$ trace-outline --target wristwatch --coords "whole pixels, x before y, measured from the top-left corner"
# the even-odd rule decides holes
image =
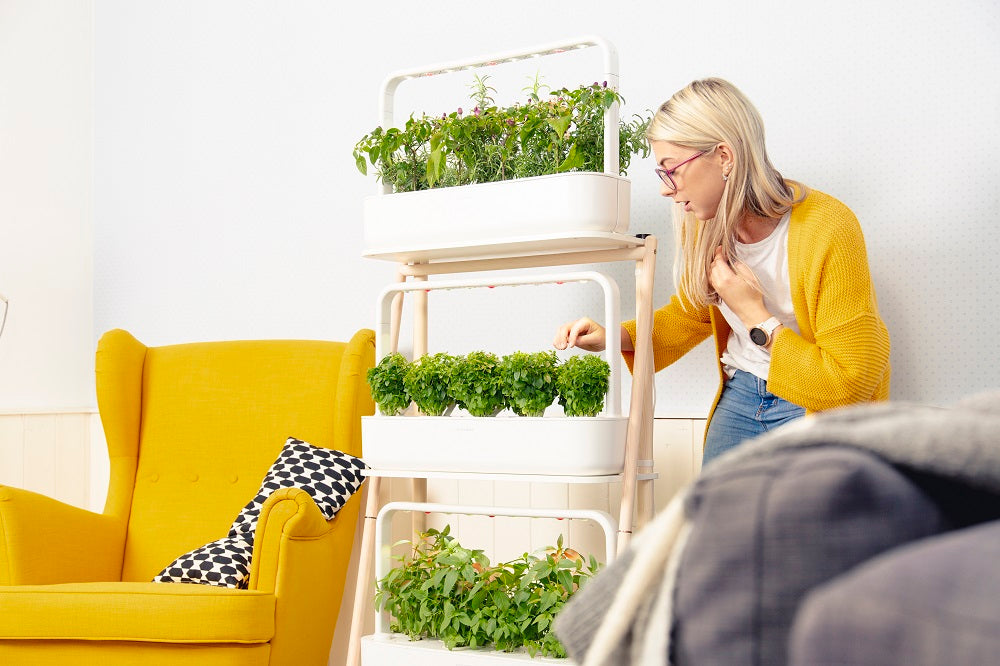
[[[781,323],[777,318],[773,316],[763,322],[753,327],[749,330],[750,340],[762,348],[766,348],[771,340],[772,333]]]

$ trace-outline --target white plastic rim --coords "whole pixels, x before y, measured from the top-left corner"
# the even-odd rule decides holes
[[[511,180],[397,193],[390,196],[371,195],[364,198],[364,247],[366,253],[383,253],[394,248],[449,247],[458,242],[485,246],[542,233],[572,235],[587,233],[625,233],[628,229],[630,214],[630,181],[619,176],[589,172],[569,172]]]
[[[559,479],[604,478],[621,474],[624,468],[628,420],[627,416],[609,417],[522,417],[510,414],[493,417],[450,416],[362,416],[362,434],[365,462],[376,474],[403,471],[408,473],[541,476],[557,483]]]

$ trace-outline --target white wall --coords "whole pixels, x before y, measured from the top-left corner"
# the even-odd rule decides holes
[[[0,339],[0,413],[39,412],[73,410],[95,406],[93,383],[93,124],[94,120],[93,3],[50,0],[6,0],[0,3],[0,290],[10,301],[6,327]]]
[[[278,4],[256,1],[2,0],[0,8],[0,290],[11,299],[11,313],[0,347],[0,465],[4,481],[60,489],[59,441],[79,442],[90,418],[63,435],[49,414],[93,406],[92,368],[95,339],[107,328],[126,327],[149,344],[220,338],[302,337],[343,338],[372,323],[375,296],[394,271],[385,263],[361,260],[361,204],[375,185],[355,172],[350,148],[376,124],[377,84],[392,70],[593,33],[618,45],[627,114],[652,108],[693,78],[716,74],[733,80],[755,100],[767,123],[773,160],[783,173],[844,199],[862,220],[882,306],[893,336],[894,397],[942,404],[996,384],[1000,360],[992,350],[997,278],[998,145],[1000,10],[996,4],[961,0],[945,8],[928,0],[808,4],[790,1],[673,3],[582,0],[571,4],[516,1],[488,4],[443,0],[431,6],[387,1],[374,5],[305,1]],[[480,347],[546,347],[555,323],[596,305],[586,296],[556,303],[540,298],[511,324],[512,301],[434,309],[431,348],[468,345],[470,326]],[[702,418],[715,387],[709,350],[704,346],[657,378],[659,415]],[[656,232],[661,238],[657,301],[671,293],[668,215],[646,160],[633,166],[633,232]],[[90,492],[74,478],[76,503],[99,506],[105,462],[91,457]],[[461,81],[413,110],[435,112],[467,103]],[[699,421],[681,421],[679,442],[697,436]],[[628,271],[611,270],[622,283],[625,311],[630,307]],[[554,86],[590,82],[585,73],[577,80],[548,79]]]
[[[998,5],[967,0],[952,3],[849,0],[835,5],[768,0],[751,4],[714,0],[692,3],[582,1],[567,5],[516,0],[494,5],[443,1],[432,7],[402,2],[354,5],[314,1],[285,4],[240,1],[151,3],[109,0],[97,4],[95,335],[111,326],[127,327],[148,343],[235,337],[342,337],[372,322],[375,295],[392,274],[392,266],[361,258],[361,205],[376,185],[354,171],[352,145],[376,124],[377,85],[389,71],[592,33],[607,37],[619,48],[626,113],[652,108],[693,78],[719,74],[737,83],[754,100],[767,122],[773,161],[784,174],[842,198],[862,219],[883,312],[892,332],[895,398],[942,403],[995,384],[1000,358],[991,352],[999,237],[994,231],[1000,134],[995,122],[1000,104]],[[511,326],[505,305],[433,312],[431,349],[468,344],[470,326],[481,345],[545,348],[555,324],[587,307],[577,302],[530,304],[531,315]],[[703,417],[715,388],[710,352],[706,345],[658,377],[658,415]],[[658,233],[662,242],[656,296],[662,302],[671,292],[668,214],[646,160],[633,166],[633,231]],[[452,94],[437,94],[414,111],[437,112],[467,103],[466,81],[456,81]],[[587,71],[574,81],[550,80],[555,86],[590,81]]]

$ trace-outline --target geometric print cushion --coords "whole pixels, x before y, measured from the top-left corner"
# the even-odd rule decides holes
[[[254,498],[240,511],[227,536],[180,556],[154,578],[152,582],[175,582],[208,584],[243,589],[248,585],[254,533],[263,504],[274,491],[286,487],[299,487],[311,496],[326,519],[330,520],[359,488],[365,478],[359,473],[368,466],[360,459],[340,451],[317,447],[289,436],[279,455],[267,473]]]
[[[241,535],[225,537],[207,544],[178,557],[153,578],[153,582],[195,583],[241,589],[246,589],[249,581],[250,564],[253,545]]]
[[[311,496],[325,518],[329,521],[360,487],[364,479],[360,472],[368,467],[362,460],[340,451],[315,446],[289,436],[282,450],[266,475],[256,495],[240,512],[230,528],[229,536],[243,534],[245,539],[251,541],[263,504],[272,493],[280,488],[291,487],[301,488]]]

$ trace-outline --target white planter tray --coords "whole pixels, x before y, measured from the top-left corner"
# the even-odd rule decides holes
[[[377,416],[362,416],[363,460],[375,470],[403,470],[497,474],[523,474],[561,476],[591,476],[619,474],[623,471],[628,416],[566,417],[524,417],[503,415],[494,417],[450,416]]]
[[[455,244],[487,246],[506,243],[513,239],[531,236],[606,233],[623,234],[628,231],[630,208],[630,180],[605,173],[574,172],[505,181],[400,193],[373,195],[366,198],[364,204],[364,257],[396,255],[409,249],[445,247]]]
[[[576,666],[574,660],[540,657],[531,658],[525,651],[506,653],[490,649],[474,648],[457,648],[449,651],[440,640],[411,641],[405,635],[395,634],[375,634],[363,637],[361,649],[363,666],[395,666],[402,663],[408,666],[489,666],[514,663],[529,664],[549,664],[563,666]]]

